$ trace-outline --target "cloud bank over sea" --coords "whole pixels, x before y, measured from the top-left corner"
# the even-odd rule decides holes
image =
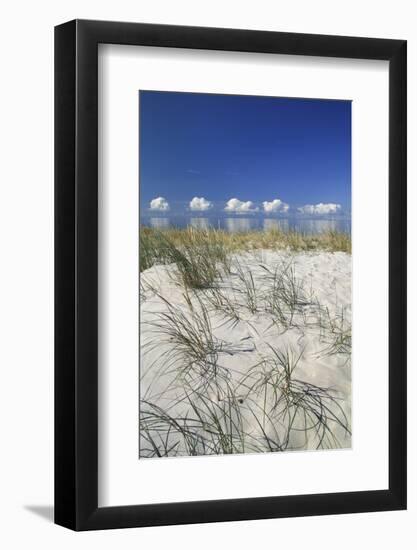
[[[185,214],[188,212],[199,213],[210,212],[212,214],[252,215],[275,216],[297,216],[320,217],[345,215],[349,216],[351,212],[346,212],[340,204],[331,202],[322,202],[315,204],[295,205],[291,205],[279,198],[274,198],[260,202],[249,200],[242,200],[236,197],[223,201],[213,201],[205,197],[194,196],[190,201],[181,201],[169,200],[161,196],[152,199],[147,206],[141,208],[145,211],[164,213],[170,213],[175,212],[179,214]]]

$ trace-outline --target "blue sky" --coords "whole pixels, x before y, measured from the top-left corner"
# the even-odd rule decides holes
[[[140,91],[140,194],[142,211],[149,209],[151,201],[155,212],[177,212],[187,210],[238,213],[244,212],[287,215],[293,213],[316,215],[350,212],[351,204],[351,101],[340,101],[167,92]],[[190,208],[190,201],[194,198],[198,199]]]

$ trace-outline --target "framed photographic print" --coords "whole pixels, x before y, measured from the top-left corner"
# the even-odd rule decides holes
[[[62,526],[82,530],[392,510],[406,508],[406,41],[394,40],[76,20],[55,27],[55,256],[56,260],[55,399],[55,521]]]

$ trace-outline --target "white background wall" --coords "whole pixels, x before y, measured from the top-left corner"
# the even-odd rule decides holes
[[[125,0],[40,0],[33,2],[16,0],[3,5],[0,36],[1,43],[0,128],[2,154],[0,164],[0,238],[1,242],[0,285],[0,542],[3,548],[98,548],[227,548],[274,547],[340,549],[371,546],[380,549],[398,547],[411,548],[417,540],[417,511],[416,472],[417,456],[416,415],[416,288],[417,272],[416,235],[417,221],[413,208],[416,204],[416,176],[417,18],[412,1],[301,0],[284,2],[261,0],[255,2],[216,0],[204,2],[180,0],[155,0],[144,3]],[[52,524],[53,474],[53,49],[53,26],[72,18],[81,18],[243,28],[407,39],[409,58],[409,218],[409,336],[409,511],[403,512],[244,522],[224,524],[166,527],[76,534]]]

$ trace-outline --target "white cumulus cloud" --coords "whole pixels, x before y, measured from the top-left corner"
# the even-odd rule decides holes
[[[242,201],[236,198],[231,198],[227,203],[224,209],[225,211],[241,213],[250,212],[257,212],[258,208],[254,206],[253,201]]]
[[[341,205],[333,203],[319,203],[315,205],[305,205],[298,208],[298,211],[304,214],[316,215],[331,214],[338,213],[341,209]]]
[[[210,209],[214,205],[209,201],[207,200],[203,197],[195,197],[190,201],[189,205],[190,209],[194,211],[205,211]]]
[[[161,197],[157,197],[150,201],[150,210],[168,211],[170,208],[169,203],[165,198]]]
[[[271,201],[270,202],[266,201],[263,202],[263,208],[265,213],[270,213],[287,212],[289,209],[289,204],[285,203],[279,199],[275,199]]]

